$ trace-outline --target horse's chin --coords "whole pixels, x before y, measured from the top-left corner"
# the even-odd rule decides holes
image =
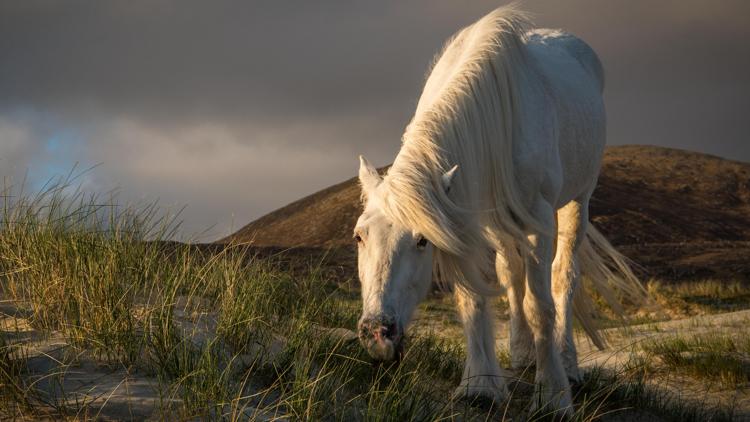
[[[391,362],[397,362],[401,359],[402,348],[400,342],[394,342],[390,340],[380,341],[381,342],[374,341],[370,341],[363,345],[370,356],[374,361],[386,363]]]

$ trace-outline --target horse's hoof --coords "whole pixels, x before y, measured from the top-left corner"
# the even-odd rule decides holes
[[[472,404],[494,406],[504,403],[508,398],[509,394],[507,388],[494,386],[482,385],[474,385],[462,384],[454,390],[454,392],[452,396],[453,400],[463,400]]]
[[[580,377],[575,377],[575,378],[568,376],[568,380],[571,390],[576,391],[578,391],[583,385],[583,378],[579,376]]]
[[[553,416],[553,420],[570,420],[574,414],[574,408],[571,396],[570,390],[562,391],[555,393],[550,392],[546,395],[537,385],[530,408],[530,419],[535,419],[544,416]]]
[[[521,364],[520,363],[511,365],[511,370],[513,374],[520,377],[526,374],[534,375],[536,372],[536,362]]]

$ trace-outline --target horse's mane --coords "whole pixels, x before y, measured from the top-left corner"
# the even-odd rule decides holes
[[[414,117],[404,133],[402,147],[384,181],[383,210],[390,218],[421,233],[435,245],[440,273],[472,290],[485,290],[480,280],[484,265],[470,265],[471,257],[478,257],[486,261],[487,251],[500,249],[500,237],[511,237],[519,247],[527,247],[525,228],[540,227],[519,198],[512,157],[514,126],[519,120],[516,115],[520,94],[517,86],[528,67],[523,44],[527,18],[511,6],[497,9],[472,25],[462,30],[449,40],[431,70]],[[448,193],[442,188],[441,175],[454,165],[458,165],[458,172]]]

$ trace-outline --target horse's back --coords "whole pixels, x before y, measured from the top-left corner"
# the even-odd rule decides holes
[[[584,41],[572,34],[559,30],[542,28],[532,30],[527,33],[527,47],[532,49],[539,48],[545,56],[549,56],[551,50],[557,50],[568,55],[576,61],[597,84],[599,92],[603,92],[604,86],[604,72],[602,64],[594,50]]]

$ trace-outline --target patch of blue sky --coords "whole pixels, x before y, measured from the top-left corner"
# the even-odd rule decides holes
[[[43,189],[47,184],[67,177],[72,171],[79,172],[85,169],[81,154],[85,149],[85,140],[71,129],[63,129],[55,131],[44,140],[41,148],[36,153],[34,158],[30,164],[28,181],[32,189],[36,190]]]

